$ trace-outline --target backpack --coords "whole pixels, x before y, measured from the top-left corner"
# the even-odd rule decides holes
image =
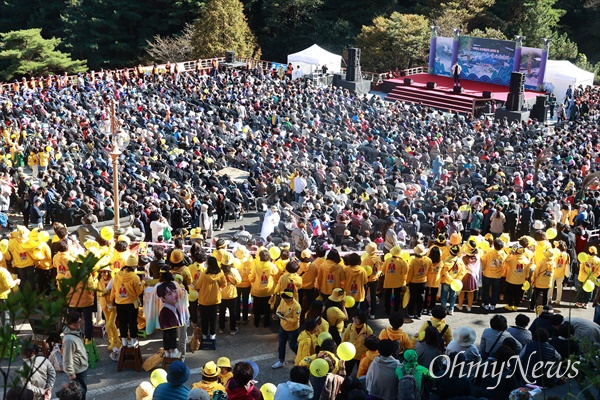
[[[398,395],[397,400],[421,400],[421,393],[418,387],[416,380],[414,376],[414,370],[410,371],[405,370],[403,365],[402,369],[404,373],[403,377],[399,380],[398,387]]]
[[[447,323],[442,330],[443,331],[438,331],[438,341],[440,344],[441,348],[445,350],[446,348],[445,340],[444,340],[443,336],[449,327],[449,326]],[[431,322],[431,321],[428,320],[427,322],[429,326],[433,326]]]
[[[227,400],[227,394],[220,390],[215,390],[213,393],[212,400]]]

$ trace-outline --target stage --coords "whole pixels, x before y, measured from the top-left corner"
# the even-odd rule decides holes
[[[387,93],[386,100],[418,103],[439,109],[457,111],[461,113],[473,112],[477,108],[483,106],[486,101],[494,100],[498,107],[506,102],[510,87],[474,81],[462,80],[463,93],[453,93],[453,78],[424,73],[392,79],[384,80],[382,90]],[[528,109],[536,102],[536,96],[544,93],[528,90],[524,91],[525,105]],[[436,82],[436,87],[432,89],[427,88],[427,82]],[[491,92],[491,98],[483,98],[483,91]],[[412,79],[413,83],[409,85],[404,84],[404,78]]]

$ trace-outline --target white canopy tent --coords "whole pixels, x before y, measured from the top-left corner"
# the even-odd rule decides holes
[[[333,73],[337,73],[341,71],[341,64],[342,56],[328,52],[315,44],[310,47],[300,52],[288,55],[287,58],[287,62],[293,64],[294,70],[294,78],[296,78],[295,74],[297,66],[300,66],[304,74],[316,72],[325,64],[328,68],[328,72]]]
[[[594,77],[594,73],[583,70],[566,60],[548,60],[547,62],[545,76],[544,75],[545,87],[550,89],[555,95],[559,103],[564,101],[565,94],[570,84],[574,88],[581,85],[585,88],[588,84],[593,86]]]

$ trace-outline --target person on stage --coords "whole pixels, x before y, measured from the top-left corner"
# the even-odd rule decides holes
[[[462,71],[462,67],[457,63],[459,62],[455,62],[451,69],[452,73],[454,77],[454,85],[456,86],[460,86],[460,75]]]

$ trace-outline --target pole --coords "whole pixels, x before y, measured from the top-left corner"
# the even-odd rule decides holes
[[[119,162],[118,158],[121,153],[114,147],[110,155],[112,159],[113,175],[113,186],[114,208],[114,231],[116,232],[120,227],[120,210],[119,187]]]

